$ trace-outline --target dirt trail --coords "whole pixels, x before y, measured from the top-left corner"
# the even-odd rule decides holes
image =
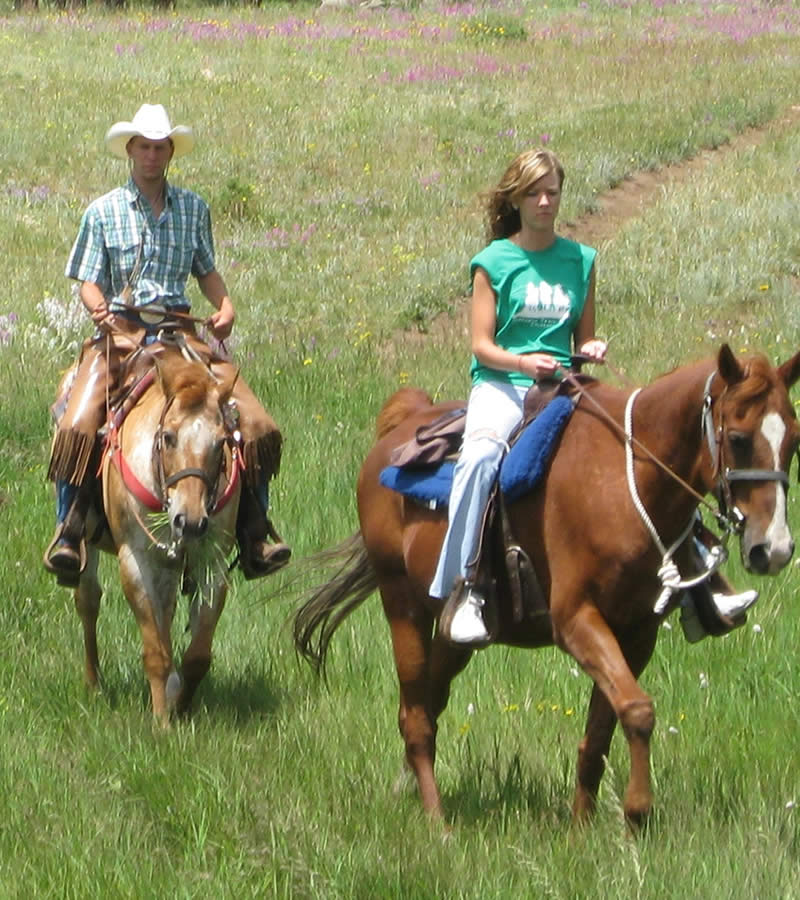
[[[759,145],[772,133],[779,133],[800,124],[800,105],[793,105],[776,118],[762,126],[748,129],[732,138],[729,142],[713,149],[702,150],[695,156],[676,164],[666,166],[654,171],[634,174],[598,197],[596,211],[581,216],[574,221],[560,223],[558,230],[564,236],[598,248],[613,237],[626,223],[640,215],[654,199],[663,187],[684,183],[708,166],[716,164],[732,153]],[[430,324],[426,335],[416,334],[417,338],[436,339],[451,337],[454,327],[465,334],[469,331],[469,304],[461,301],[453,312],[440,314]],[[406,332],[408,338],[413,332]]]
[[[729,142],[714,149],[703,150],[695,156],[674,165],[667,166],[655,171],[635,174],[600,196],[598,200],[598,210],[579,217],[576,221],[560,225],[559,230],[563,235],[596,247],[609,240],[630,220],[638,216],[664,186],[683,183],[708,166],[715,164],[731,153],[757,146],[764,141],[769,133],[785,130],[800,123],[800,106],[792,106],[776,119],[761,127],[748,129],[732,138]]]

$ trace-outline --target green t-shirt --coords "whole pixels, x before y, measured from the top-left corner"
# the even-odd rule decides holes
[[[557,236],[555,242],[544,251],[526,251],[507,239],[495,240],[474,257],[469,265],[472,279],[478,266],[486,271],[496,297],[496,323],[495,342],[500,347],[514,353],[542,352],[551,354],[564,366],[569,365],[572,351],[572,336],[583,312],[596,252],[593,248]],[[474,385],[486,381],[501,381],[530,386],[534,380],[522,373],[500,371],[483,366],[473,355],[470,371]]]

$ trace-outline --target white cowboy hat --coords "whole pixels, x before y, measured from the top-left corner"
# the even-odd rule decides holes
[[[194,145],[194,138],[192,129],[186,126],[172,127],[164,106],[160,104],[143,104],[130,122],[123,121],[115,123],[108,131],[105,138],[106,144],[112,154],[123,159],[127,159],[126,145],[132,137],[139,136],[151,140],[171,139],[174,146],[174,157],[178,157],[190,152]]]

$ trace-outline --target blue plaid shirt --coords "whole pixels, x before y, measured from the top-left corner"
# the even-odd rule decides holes
[[[139,272],[133,284],[133,303],[138,306],[157,301],[170,308],[189,309],[190,303],[185,294],[186,283],[190,274],[200,278],[215,269],[210,213],[204,200],[191,191],[166,185],[166,206],[157,221],[151,209],[131,177],[125,186],[113,190],[90,204],[82,218],[78,234],[66,267],[66,276],[81,281],[88,281],[98,284],[107,300],[112,301],[123,292],[139,260]]]

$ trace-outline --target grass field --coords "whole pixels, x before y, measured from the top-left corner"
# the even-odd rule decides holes
[[[55,517],[45,478],[53,388],[88,330],[62,272],[84,205],[125,178],[124,165],[103,153],[102,134],[145,102],[164,102],[174,121],[196,127],[198,149],[172,167],[171,180],[202,192],[213,208],[219,265],[239,310],[231,349],[285,432],[285,458],[272,494],[276,522],[301,558],[355,531],[354,482],[382,401],[401,384],[415,383],[439,397],[464,397],[468,388],[465,316],[468,260],[485,242],[479,197],[518,151],[545,142],[567,168],[562,220],[579,221],[605,190],[634,174],[685,161],[757,127],[760,139],[714,157],[683,181],[665,181],[648,203],[599,247],[598,332],[609,337],[613,365],[640,382],[729,341],[736,352],[759,349],[782,361],[800,344],[800,239],[797,231],[799,8],[795,2],[598,2],[498,3],[339,11],[300,4],[151,11],[15,14],[1,8],[0,241],[7,261],[0,310],[0,572],[6,595],[0,607],[0,803],[0,897],[310,897],[793,898],[800,895],[798,582],[794,565],[772,580],[752,580],[734,559],[727,568],[741,586],[752,581],[763,593],[748,626],[721,640],[686,645],[676,620],[664,633],[642,681],[657,703],[653,761],[656,808],[649,832],[631,841],[620,818],[629,761],[623,740],[615,739],[594,827],[578,834],[568,827],[575,761],[590,683],[555,649],[530,653],[497,647],[479,655],[458,680],[440,725],[437,769],[451,833],[428,826],[414,792],[392,793],[403,753],[396,725],[396,686],[388,634],[377,598],[349,620],[334,640],[327,689],[296,661],[286,623],[295,603],[289,575],[250,584],[236,578],[192,721],[162,734],[152,725],[137,629],[107,559],[102,566],[107,590],[99,629],[105,689],[94,697],[82,685],[82,639],[69,594],[47,577],[39,562]],[[795,492],[789,520],[800,523]]]

